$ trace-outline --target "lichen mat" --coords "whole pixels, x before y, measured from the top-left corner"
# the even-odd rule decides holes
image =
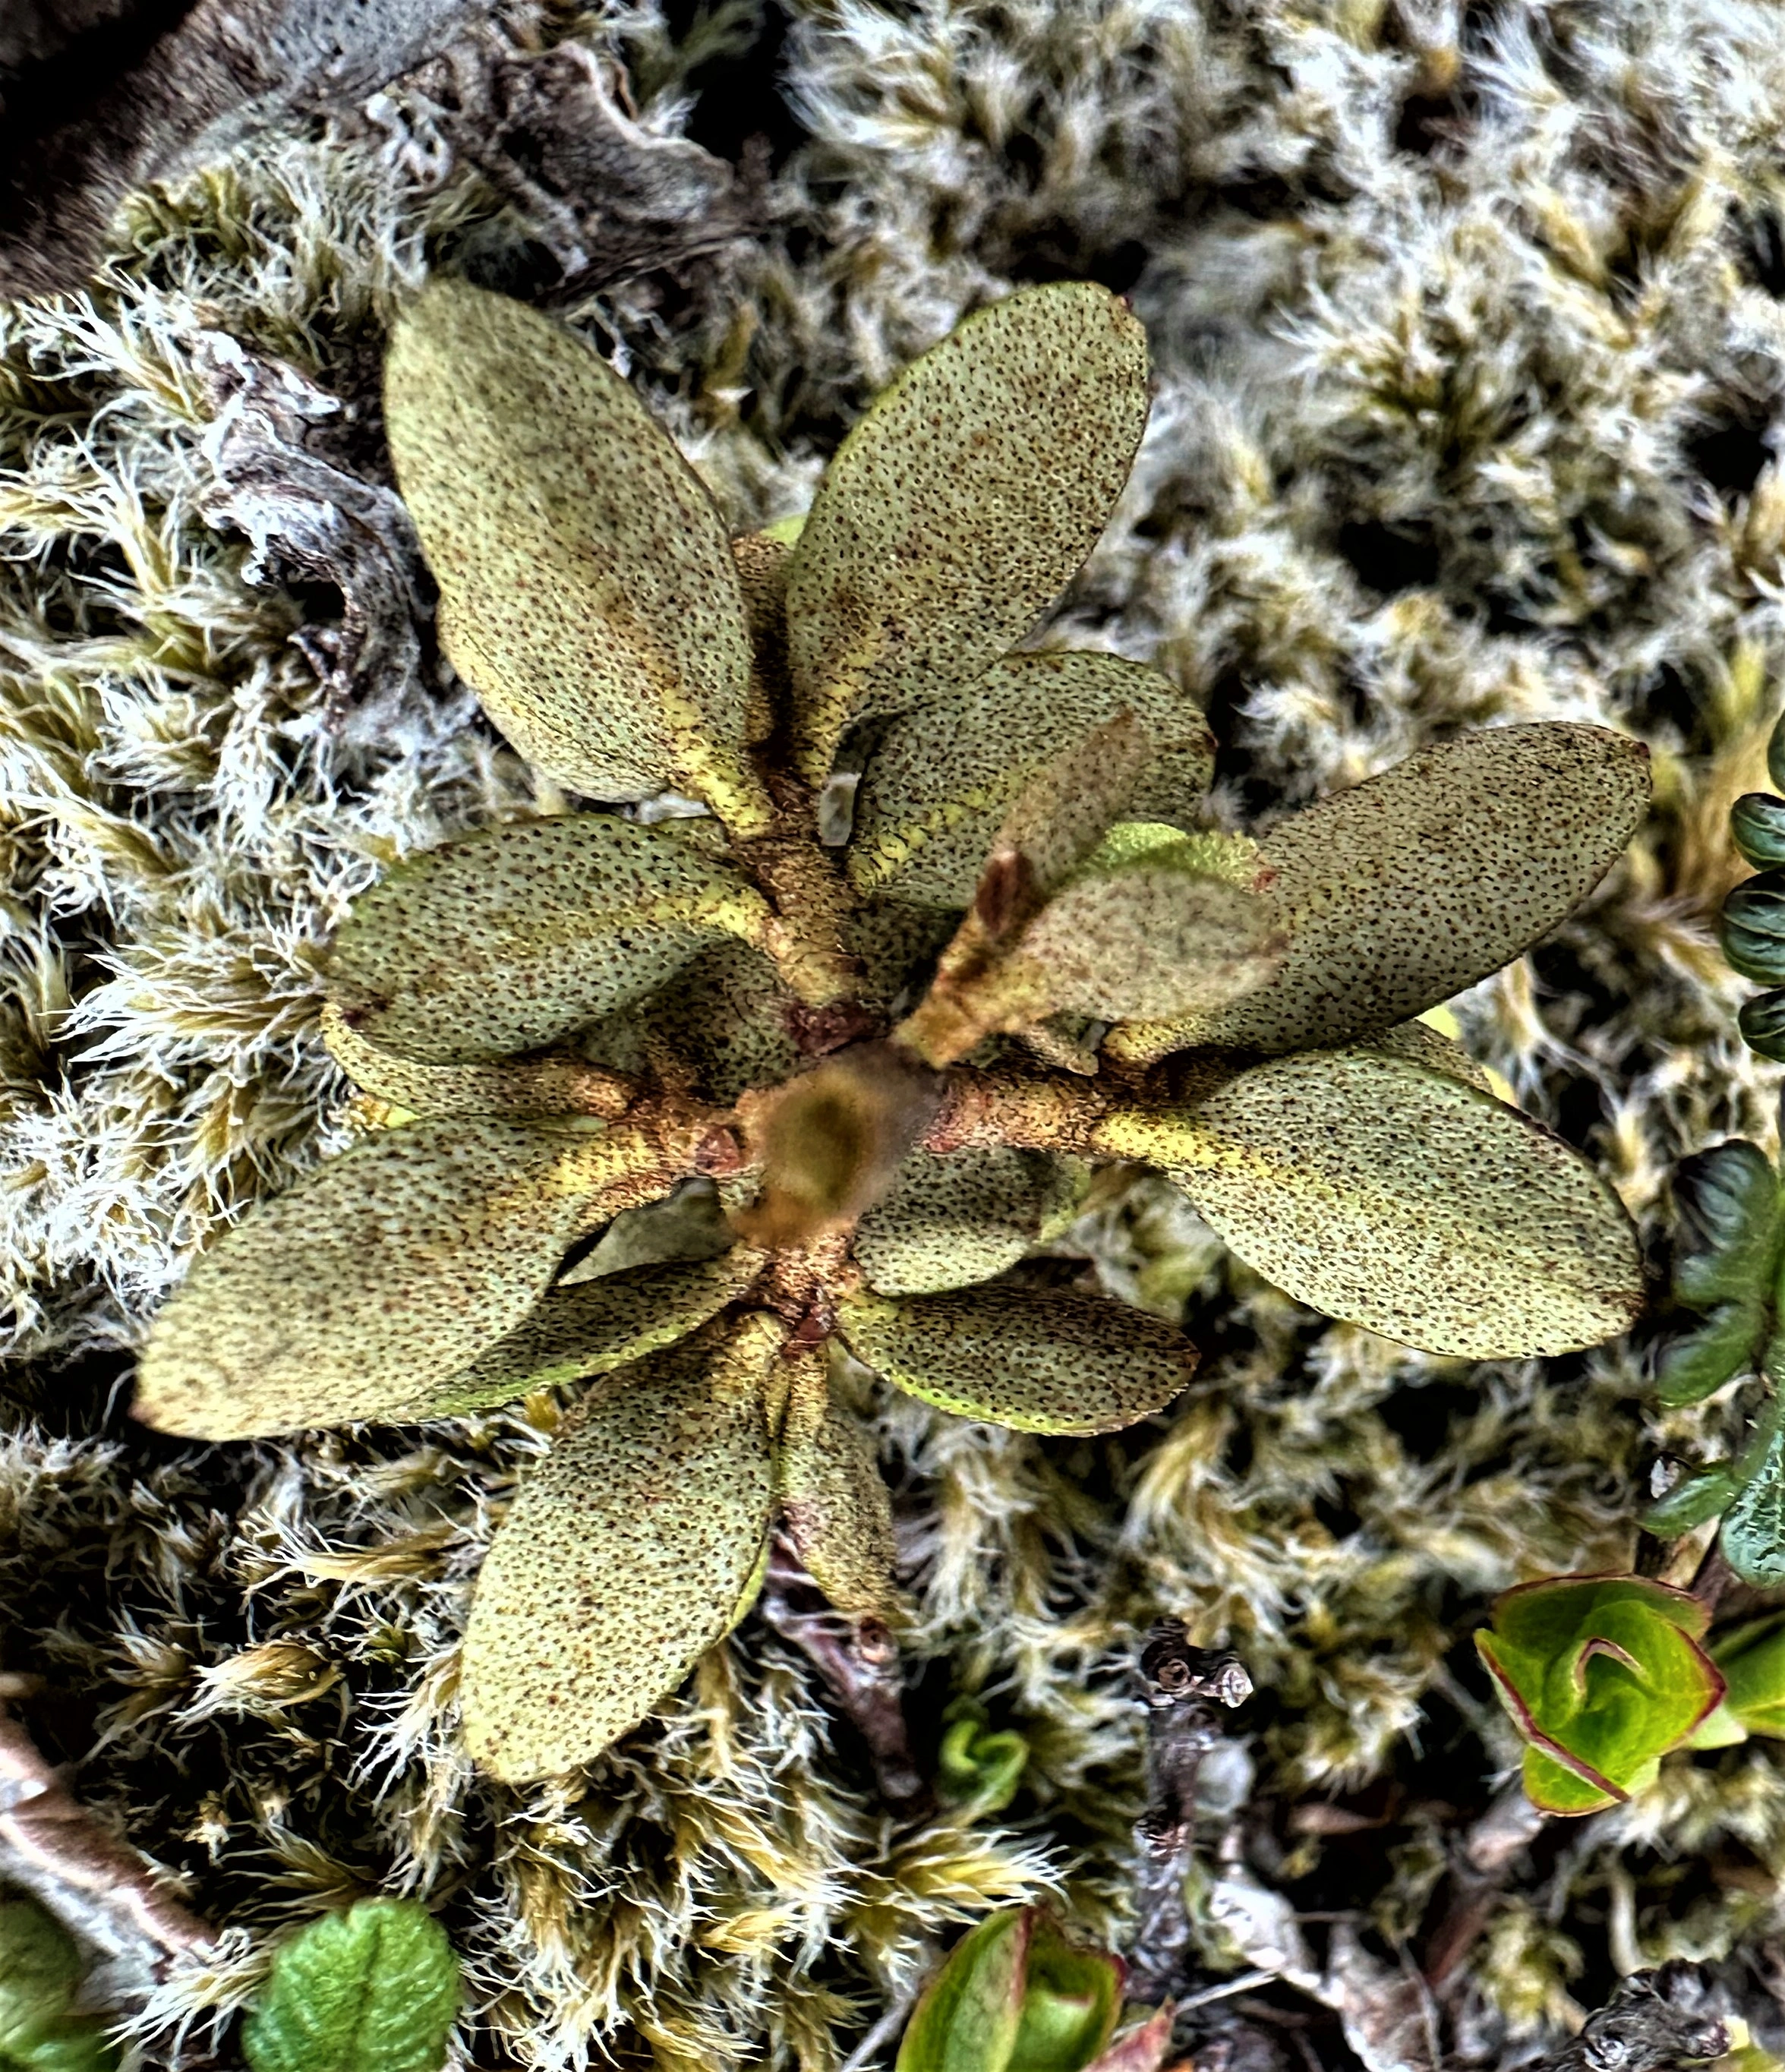
[[[1578,1350],[1623,1331],[1641,1299],[1635,1236],[1616,1195],[1577,1153],[1491,1093],[1466,1056],[1414,1017],[1497,969],[1569,915],[1622,851],[1648,803],[1645,750],[1605,729],[1555,722],[1465,734],[1305,812],[1256,843],[1207,824],[1207,730],[1168,680],[1110,656],[1017,647],[1096,542],[1123,484],[1148,412],[1145,339],[1119,300],[1085,283],[1030,289],[980,311],[895,380],[839,450],[802,528],[730,541],[700,483],[627,385],[578,339],[519,303],[438,279],[399,321],[386,369],[386,417],[400,484],[438,582],[446,648],[512,743],[549,779],[609,804],[672,792],[703,810],[656,824],[590,810],[495,827],[403,862],[356,904],[331,952],[330,1042],[388,1124],[249,1217],[202,1256],[156,1321],[142,1359],[136,1414],[164,1429],[216,1439],[467,1412],[552,1382],[594,1378],[492,1545],[465,1635],[463,1708],[471,1749],[504,1779],[546,1776],[593,1757],[638,1720],[748,1609],[777,1521],[839,1610],[897,1622],[888,1503],[870,1452],[827,1387],[837,1348],[929,1403],[1030,1432],[1100,1433],[1156,1412],[1183,1388],[1195,1353],[1176,1330],[1117,1302],[997,1281],[1076,1204],[1096,1167],[1127,1161],[1167,1174],[1237,1253],[1300,1300],[1425,1350],[1481,1358]],[[822,840],[839,771],[857,779],[848,842]],[[697,1180],[714,1183],[719,1216],[699,1223]]]

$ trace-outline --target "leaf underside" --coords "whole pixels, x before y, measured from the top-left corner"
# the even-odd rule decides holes
[[[328,965],[330,998],[350,1029],[381,1050],[430,1065],[486,1063],[549,1043],[595,1018],[636,1002],[666,982],[730,923],[746,927],[761,899],[734,874],[672,834],[603,814],[575,814],[490,828],[405,861],[360,897],[335,938]]]
[[[527,1478],[490,1550],[477,1584],[464,1641],[463,1682],[466,1740],[472,1754],[500,1778],[512,1782],[557,1774],[590,1760],[637,1725],[727,1630],[765,1542],[772,1498],[771,1451],[763,1391],[787,1327],[758,1314],[741,1320],[716,1344],[707,1334],[598,1383],[561,1428],[550,1455]]]
[[[397,320],[385,369],[385,419],[399,485],[440,588],[443,640],[454,664],[523,756],[570,788],[596,799],[631,800],[672,787],[722,804],[711,764],[743,739],[751,660],[738,574],[727,536],[706,491],[632,390],[570,331],[518,302],[450,281],[434,281]]]
[[[194,1262],[185,1282],[158,1314],[141,1358],[134,1416],[158,1429],[214,1440],[262,1436],[393,1415],[520,1323],[546,1288],[584,1212],[578,1193],[554,1183],[572,1141],[504,1121],[456,1119],[413,1123],[361,1141],[254,1210]]]
[[[1092,283],[1059,283],[1025,290],[975,314],[896,379],[852,431],[830,464],[793,553],[787,578],[790,660],[799,720],[798,766],[809,783],[822,783],[849,725],[907,711],[981,675],[1024,635],[1079,568],[1105,525],[1132,464],[1148,409],[1146,347],[1141,325],[1116,297]]]
[[[1261,844],[1262,861],[1277,874],[1262,895],[1289,931],[1289,948],[1274,978],[1253,992],[1183,1025],[1183,1043],[1282,1053],[1339,1043],[1403,1022],[1499,969],[1565,919],[1621,853],[1646,810],[1651,789],[1647,752],[1631,738],[1587,725],[1551,722],[1484,730],[1420,752],[1373,779],[1309,807],[1274,828]]]
[[[1642,1306],[1640,1264],[1634,1230],[1616,1194],[1577,1153],[1526,1116],[1450,1076],[1410,1060],[1354,1049],[1274,1060],[1238,1075],[1197,1109],[1180,1150],[1150,1135],[1143,1118],[1120,1118],[1101,1133],[1107,1148],[1162,1166],[1232,1249],[1278,1286],[1310,1305],[1428,1351],[1479,1359],[1555,1354],[1598,1343],[1627,1329]]]
[[[1159,1410],[1187,1387],[1197,1360],[1195,1349],[1174,1326],[1109,1298],[1024,1288],[993,1286],[894,1299],[863,1293],[846,1298],[839,1306],[839,1330],[852,1351],[895,1386],[938,1407],[1022,1431],[1085,1434],[1119,1429]]]

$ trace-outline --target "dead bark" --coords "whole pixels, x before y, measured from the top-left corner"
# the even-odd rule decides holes
[[[115,1992],[142,1996],[165,1980],[177,1958],[214,1942],[215,1932],[167,1890],[154,1865],[113,1834],[90,1811],[80,1805],[43,1758],[24,1728],[0,1709],[0,1879],[28,1891],[69,1931],[98,1955],[109,1988]]]
[[[76,287],[91,268],[118,203],[130,187],[204,163],[277,121],[354,105],[435,52],[491,0],[31,0],[29,14],[8,21],[0,52],[0,296],[34,295]]]

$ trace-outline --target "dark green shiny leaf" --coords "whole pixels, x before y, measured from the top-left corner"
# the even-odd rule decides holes
[[[1735,846],[1745,859],[1758,870],[1785,865],[1785,799],[1772,794],[1756,792],[1742,796],[1731,809],[1730,828]]]
[[[1738,973],[1758,984],[1773,987],[1785,983],[1785,871],[1769,870],[1734,887],[1724,902],[1718,935],[1725,958]]]

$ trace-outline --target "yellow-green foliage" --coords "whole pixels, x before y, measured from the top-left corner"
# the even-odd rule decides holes
[[[1177,826],[1130,816],[1144,780],[1158,810],[1194,825],[1204,766],[1174,756],[1169,687],[1151,680],[1140,704],[1164,719],[1164,762],[1119,664],[1079,673],[1000,660],[1089,546],[1117,494],[1147,412],[1145,343],[1130,313],[1092,284],[1037,287],[985,310],[907,372],[848,438],[783,565],[784,641],[772,606],[773,557],[752,547],[755,655],[732,552],[707,494],[612,372],[569,334],[480,289],[436,280],[401,316],[386,370],[387,422],[399,480],[441,578],[454,659],[519,745],[554,777],[612,796],[601,745],[659,713],[640,771],[688,787],[714,816],[652,827],[584,812],[497,828],[410,860],[355,905],[327,967],[335,1026],[368,1091],[427,1102],[413,1066],[435,1071],[452,1118],[409,1121],[350,1151],[222,1240],[158,1316],[143,1357],[135,1414],[162,1429],[209,1438],[473,1408],[545,1381],[605,1377],[521,1494],[484,1568],[466,1632],[467,1745],[500,1778],[530,1780],[593,1758],[640,1719],[743,1614],[779,1509],[842,1612],[883,1615],[894,1603],[884,1500],[865,1501],[858,1450],[834,1438],[817,1345],[828,1338],[920,1400],[1029,1432],[1094,1435],[1158,1412],[1188,1382],[1195,1354],[1174,1326],[1093,1296],[973,1287],[1032,1222],[1033,1159],[1143,1160],[1170,1175],[1238,1252],[1301,1297],[1430,1350],[1480,1355],[1574,1350],[1618,1333],[1641,1301],[1635,1235],[1618,1198],[1577,1153],[1466,1080],[1405,1054],[1351,1050],[1479,978],[1565,917],[1617,857],[1647,804],[1645,752],[1604,729],[1549,724],[1463,740],[1326,803],[1244,872]],[[601,1034],[726,932],[758,957],[746,1018],[790,1036],[807,1070],[716,1100],[674,1023],[707,1018],[697,981],[633,1074],[615,1073],[607,1120],[471,1120],[450,1071],[533,1050],[613,1064]],[[821,843],[820,796],[840,751],[863,761],[887,826],[944,825],[986,858],[926,990],[920,960],[876,983],[845,945],[858,905],[906,902],[898,866],[855,882]],[[602,1301],[600,1280],[548,1293],[571,1240],[705,1174],[722,1179],[742,1259],[706,1265],[643,1328]],[[986,785],[1018,676],[1062,743],[1013,787]],[[1158,1071],[1100,1068],[1101,1036],[1141,1020],[1170,1028]],[[892,717],[948,744],[932,771],[908,731],[892,773],[878,770],[873,724]],[[932,1292],[875,1289],[873,1261],[904,1251]],[[787,1352],[797,1353],[807,1400],[788,1452]],[[685,1350],[627,1369],[623,1354],[698,1328]],[[768,702],[754,748],[744,722],[752,674]],[[865,1260],[852,1238],[878,1205]]]

